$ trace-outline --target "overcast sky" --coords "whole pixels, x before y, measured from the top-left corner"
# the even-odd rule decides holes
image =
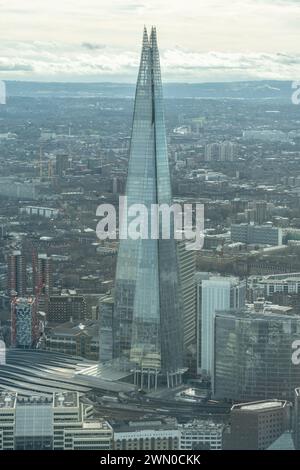
[[[136,81],[143,25],[150,26],[157,25],[164,81],[176,81],[193,82],[256,79],[281,79],[300,80],[300,0],[63,0],[0,0],[0,79],[10,79],[60,81]]]

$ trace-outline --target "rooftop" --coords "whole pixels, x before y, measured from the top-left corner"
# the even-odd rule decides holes
[[[291,283],[300,282],[300,275],[297,277],[291,277],[287,275],[286,278],[282,279],[284,278],[276,279],[264,278],[259,282],[263,284],[269,283],[267,284],[286,284]]]
[[[225,426],[223,423],[217,423],[213,421],[209,420],[199,420],[195,419],[195,420],[189,422],[181,425],[179,426],[183,429],[194,429],[201,430],[201,429],[205,430],[209,430],[216,431],[223,430]]]
[[[91,429],[106,430],[110,429],[110,427],[108,423],[104,420],[100,419],[96,420],[95,419],[91,419],[83,422],[83,429],[87,429],[85,430]]]
[[[300,272],[297,272],[293,273],[288,273],[274,274],[262,276],[262,280],[265,281],[269,282],[272,281],[277,281],[291,279],[300,279]]]
[[[177,422],[171,421],[173,422],[168,422],[161,420],[143,420],[139,421],[132,421],[126,422],[128,421],[120,422],[120,421],[113,424],[113,428],[115,432],[133,432],[149,430],[156,430],[161,431],[172,430],[177,429]]]
[[[280,306],[271,304],[265,306],[261,309],[256,310],[252,304],[245,306],[247,307],[237,310],[221,310],[216,312],[216,316],[219,317],[221,316],[230,318],[239,318],[239,319],[263,321],[274,319],[275,320],[289,320],[300,321],[300,317],[293,312],[293,308],[291,307]]]
[[[91,337],[97,337],[98,339],[98,334],[99,326],[97,322],[91,320],[91,321],[72,323],[74,322],[67,322],[56,326],[47,332],[46,336],[49,338],[61,336],[66,337],[66,336],[75,337],[79,335],[83,334],[87,335]]]
[[[30,305],[34,303],[35,301],[35,297],[18,297],[13,300],[14,305],[15,304],[21,305],[24,304],[28,304]]]
[[[78,407],[79,405],[79,394],[75,392],[69,391],[65,391],[61,392],[58,392],[54,393],[53,400],[53,404],[55,408],[64,407]]]
[[[44,395],[38,394],[33,394],[29,396],[22,396],[18,395],[17,398],[17,407],[24,406],[33,405],[47,405],[50,407],[52,404],[52,398]]]
[[[266,411],[272,409],[277,409],[285,407],[287,405],[287,401],[271,400],[269,401],[261,401],[242,404],[237,404],[232,406],[232,411],[238,410],[245,411]]]
[[[7,408],[14,408],[16,403],[17,394],[14,392],[4,392],[0,393],[0,409]]]
[[[120,381],[125,375],[123,371],[116,374],[112,374],[110,365],[100,367],[98,362],[87,360],[80,357],[75,357],[61,353],[40,350],[36,349],[32,350],[26,350],[11,348],[7,351],[6,364],[0,366],[0,390],[9,391],[13,390],[24,396],[30,396],[34,393],[35,394],[51,395],[55,392],[59,392],[63,390],[84,394],[92,388],[96,388],[109,392],[132,391],[135,389],[134,385]]]
[[[85,393],[92,388],[83,381],[79,381],[74,378],[75,372],[87,366],[88,362],[78,357],[75,358],[70,356],[58,353],[52,353],[48,351],[36,350],[25,350],[10,348],[7,352],[5,365],[0,365],[0,391],[11,391],[12,389],[22,396],[30,396],[34,394],[52,395],[54,391],[68,390]]]

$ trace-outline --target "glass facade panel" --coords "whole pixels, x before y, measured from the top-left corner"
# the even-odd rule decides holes
[[[300,368],[292,363],[292,342],[299,338],[300,328],[300,320],[297,316],[269,314],[242,314],[236,313],[217,313],[215,321],[215,364],[214,389],[216,397],[237,400],[246,400],[269,399],[273,398],[291,400],[293,399],[295,389],[300,382]]]

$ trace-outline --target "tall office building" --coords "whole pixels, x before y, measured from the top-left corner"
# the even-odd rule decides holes
[[[33,265],[35,265],[35,261],[37,266],[33,266],[33,291],[35,294],[38,288],[41,294],[49,296],[52,291],[53,286],[52,271],[52,261],[51,257],[50,257],[45,254],[38,254],[36,259],[33,260]]]
[[[219,160],[220,151],[219,144],[217,143],[210,143],[212,144],[207,144],[205,147],[205,161],[215,161]]]
[[[238,147],[236,143],[228,141],[225,141],[220,144],[220,161],[231,161],[231,162],[235,160],[237,156],[237,151]]]
[[[25,298],[15,297],[12,302],[11,307],[12,343],[13,346],[21,348],[29,348],[33,347],[38,339],[39,334],[37,316],[37,303],[35,297]]]
[[[49,297],[52,292],[53,287],[52,266],[52,259],[45,254],[38,254],[34,253],[32,258],[33,276],[32,274],[33,286],[33,294],[37,296],[38,302],[38,307],[40,311],[47,313],[49,305]]]
[[[198,313],[198,330],[200,346],[198,346],[198,353],[201,355],[198,358],[198,370],[201,369],[201,371],[211,377],[213,376],[214,358],[214,319],[216,312],[220,310],[235,309],[242,307],[245,303],[246,291],[246,285],[245,281],[241,281],[235,277],[231,277],[211,276],[206,273],[197,273],[198,277],[197,284],[198,284],[197,291],[198,301],[197,299]]]
[[[14,250],[11,254],[8,255],[8,288],[10,295],[15,295],[15,292],[19,296],[26,296],[26,263],[25,258],[22,252],[18,250]]]
[[[300,367],[292,362],[292,342],[299,339],[300,329],[300,316],[288,314],[288,308],[268,304],[259,311],[248,308],[233,312],[217,312],[215,319],[215,361],[213,387],[214,396],[221,399],[240,400],[261,400],[277,398],[283,400],[294,400],[294,389],[300,384]]]
[[[133,240],[128,237],[120,240],[117,267],[115,290],[115,305],[116,325],[114,341],[114,357],[118,358],[119,366],[125,369],[134,370],[135,381],[142,387],[144,382],[149,387],[155,387],[159,377],[163,377],[169,387],[180,382],[183,368],[183,347],[181,298],[176,245],[171,229],[171,239],[141,239]],[[172,199],[164,118],[162,88],[159,58],[155,28],[152,28],[150,39],[145,28],[144,32],[142,52],[135,99],[134,113],[126,191],[128,206],[135,204],[143,204],[150,211],[152,204],[172,204]],[[126,229],[121,220],[121,230]]]
[[[265,224],[263,223],[267,222],[268,213],[267,202],[265,201],[256,201],[254,205],[255,211],[255,222],[260,225]]]
[[[184,345],[185,363],[189,368],[194,370],[196,367],[196,343],[197,339],[196,332],[196,302],[195,279],[196,256],[194,250],[187,250],[186,247],[185,241],[180,241],[178,244],[178,251],[179,271],[183,308],[183,339]]]
[[[201,316],[202,306],[202,281],[209,279],[211,273],[203,272],[195,272],[195,282],[196,304],[196,361],[197,373],[200,374],[201,372],[201,352],[202,344],[201,340],[202,330],[202,320]]]

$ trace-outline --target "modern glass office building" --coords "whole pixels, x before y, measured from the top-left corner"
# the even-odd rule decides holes
[[[150,388],[156,386],[158,377],[164,376],[169,387],[177,384],[180,380],[183,363],[182,316],[181,299],[176,247],[171,224],[171,239],[136,239],[126,238],[120,239],[115,289],[114,344],[114,355],[122,368],[129,368],[133,371],[136,383]],[[126,191],[128,207],[134,204],[143,204],[150,211],[152,204],[172,204],[171,186],[168,161],[159,55],[155,28],[152,28],[150,38],[144,29],[141,59],[136,91]],[[120,233],[129,225],[130,219],[121,214]],[[145,219],[142,222],[144,229],[149,221]]]
[[[300,382],[300,367],[293,364],[292,359],[293,350],[292,343],[300,338],[300,318],[296,315],[274,313],[270,312],[266,313],[249,312],[240,310],[236,312],[217,312],[215,319],[215,350],[214,395],[218,398],[245,401],[276,398],[283,400],[292,400],[294,396],[294,390]]]

